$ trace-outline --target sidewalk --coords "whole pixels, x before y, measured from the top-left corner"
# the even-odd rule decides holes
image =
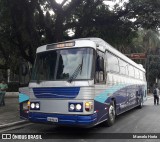
[[[24,120],[20,119],[19,114],[19,106],[18,97],[5,97],[5,106],[0,106],[0,128],[6,126],[12,125],[16,123],[17,124],[22,122]]]

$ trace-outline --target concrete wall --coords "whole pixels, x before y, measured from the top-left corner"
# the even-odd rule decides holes
[[[19,96],[19,92],[6,92],[5,98],[6,97],[18,97]]]

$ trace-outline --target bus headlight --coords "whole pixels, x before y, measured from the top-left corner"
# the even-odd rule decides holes
[[[39,103],[36,103],[36,108],[39,109],[40,107]]]
[[[30,102],[30,110],[40,110],[40,103],[38,102]]]
[[[34,109],[35,107],[35,103],[31,103],[30,107],[31,105],[31,109]]]
[[[83,103],[82,102],[78,103],[74,102],[73,103],[69,102],[68,107],[69,112],[83,112]]]
[[[76,110],[79,110],[77,111],[81,110],[82,107],[81,104],[77,104],[76,106]]]
[[[70,108],[68,109],[73,110],[75,109],[75,108],[74,104],[70,104]]]

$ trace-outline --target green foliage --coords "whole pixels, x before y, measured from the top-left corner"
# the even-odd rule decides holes
[[[149,70],[148,75],[149,73],[148,77],[149,75],[148,81],[149,81],[151,86],[153,86],[154,82],[155,84],[156,77],[157,79],[160,78],[160,71],[159,73],[160,67],[160,56],[151,55],[149,58],[149,61],[148,66]]]
[[[9,84],[8,82],[8,87],[7,92],[18,92],[19,88],[19,82],[10,82]]]
[[[153,86],[154,82],[155,84],[156,79],[160,78],[160,71],[159,73],[160,67],[160,37],[159,33],[153,30],[144,30],[142,29],[138,31],[138,36],[134,38],[131,44],[130,45],[131,50],[132,48],[132,53],[146,53],[147,55],[146,64],[145,62],[141,63],[145,66],[146,66],[147,76],[147,81],[148,81],[150,86]]]
[[[128,19],[135,19],[134,24],[137,27],[141,27],[147,29],[158,29],[160,26],[160,8],[159,10],[160,5],[160,1],[158,0],[129,0],[129,4],[128,2],[125,7],[126,7],[125,12]]]

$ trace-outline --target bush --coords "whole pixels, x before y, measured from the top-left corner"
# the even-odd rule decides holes
[[[8,86],[7,92],[18,92],[19,88],[19,82],[10,82],[9,81]]]

